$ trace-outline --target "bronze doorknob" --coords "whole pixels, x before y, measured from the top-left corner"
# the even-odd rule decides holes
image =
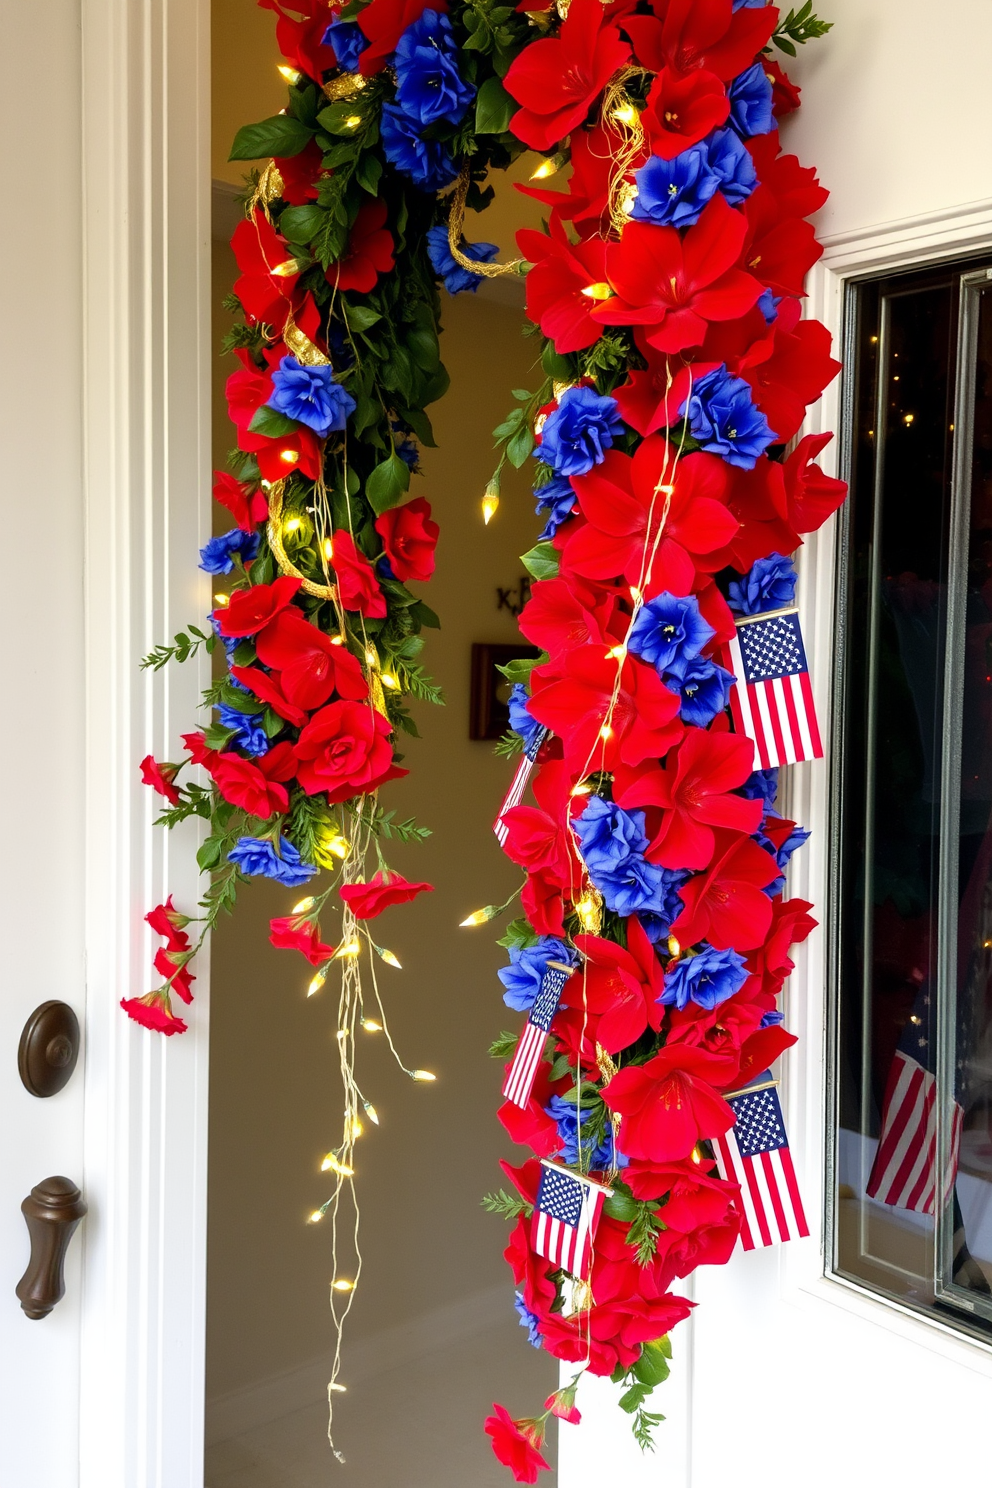
[[[30,1319],[40,1319],[48,1315],[64,1295],[64,1260],[72,1235],[88,1209],[77,1186],[65,1177],[53,1176],[36,1185],[21,1205],[31,1240],[31,1253],[28,1266],[15,1290],[23,1311]]]

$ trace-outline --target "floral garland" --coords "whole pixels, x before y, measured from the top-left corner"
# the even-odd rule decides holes
[[[132,1019],[168,1035],[186,1030],[171,1000],[192,1001],[190,961],[242,882],[260,874],[309,894],[270,925],[272,943],[304,954],[316,993],[339,962],[338,1038],[346,1105],[342,1138],[323,1160],[335,1189],[311,1219],[330,1214],[336,1244],[332,1304],[339,1338],[356,1279],[338,1275],[339,1198],[352,1189],[354,1142],[377,1113],[355,1078],[355,1029],[386,1026],[371,956],[371,992],[362,984],[361,951],[397,965],[368,928],[378,913],[429,889],[388,868],[383,840],[422,840],[428,830],[379,807],[378,787],[402,775],[399,733],[416,733],[409,700],[443,701],[418,660],[434,612],[406,585],[431,577],[438,530],[424,498],[406,499],[431,427],[425,410],[448,386],[439,353],[439,282],[456,294],[499,272],[524,273],[545,381],[495,431],[500,460],[482,503],[487,522],[498,505],[502,465],[539,461],[535,489],[546,527],[524,560],[536,583],[520,627],[544,654],[516,672],[507,751],[536,753],[535,802],[505,812],[506,851],[526,870],[522,918],[507,930],[506,1002],[529,1009],[550,960],[582,971],[568,980],[530,1105],[500,1112],[508,1131],[538,1156],[509,1173],[520,1193],[486,1200],[518,1221],[508,1251],[530,1340],[558,1357],[623,1380],[638,1439],[649,1443],[648,1393],[667,1374],[668,1332],[690,1309],[668,1286],[702,1262],[726,1261],[738,1232],[731,1187],[715,1176],[705,1142],[731,1124],[724,1093],[791,1044],[775,1008],[794,944],[814,926],[802,901],[782,901],[783,868],[805,835],[774,812],[774,772],[753,772],[751,742],[728,732],[728,672],[716,659],[738,612],[755,613],[790,599],[796,579],[787,555],[841,503],[844,488],[812,464],[826,438],[786,446],[835,370],[825,329],[799,317],[804,275],[820,253],[807,219],[826,199],[812,172],[780,152],[774,117],[798,105],[798,93],[766,51],[771,40],[785,52],[827,29],[806,5],[787,16],[752,0],[558,0],[557,9],[520,10],[487,0],[258,0],[275,14],[289,92],[286,110],[238,132],[231,158],[256,162],[232,244],[239,267],[228,346],[241,364],[226,387],[238,444],[213,491],[236,525],[202,549],[200,567],[224,580],[206,629],[192,625],[145,659],[154,669],[222,645],[226,665],[203,697],[211,722],[185,737],[181,762],[142,761],[143,778],[166,799],[165,826],[199,815],[210,825],[198,862],[209,876],[195,945],[170,898],[147,917],[164,942],[154,958],[162,985],[122,1004]],[[590,1275],[573,1278],[533,1253],[528,1222],[542,1156],[611,1182]],[[496,245],[463,240],[464,213],[489,204],[487,177],[529,147],[545,154],[538,182],[572,164],[567,188],[522,187],[550,208],[548,231],[519,233],[520,261],[498,265]],[[543,1418],[514,1422],[500,1406],[486,1424],[497,1454],[522,1482],[536,1482],[547,1415],[576,1419],[574,1383],[548,1399]],[[320,915],[340,905],[336,945],[324,941]],[[492,1051],[505,1059],[517,1041],[508,1034]]]

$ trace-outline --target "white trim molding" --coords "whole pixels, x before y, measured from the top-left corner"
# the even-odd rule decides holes
[[[201,964],[188,1034],[167,1040],[131,1025],[117,1006],[121,998],[151,989],[153,942],[142,915],[170,891],[185,910],[199,898],[193,831],[168,834],[152,826],[155,805],[139,782],[137,763],[146,752],[175,759],[179,729],[190,724],[206,670],[195,662],[150,677],[139,669],[141,655],[207,609],[207,594],[195,567],[195,544],[205,536],[209,464],[209,8],[195,0],[82,0],[83,248],[87,714],[86,813],[87,1062],[85,1072],[84,1189],[90,1205],[84,1250],[80,1470],[81,1488],[202,1488],[203,1363],[206,1215],[207,977]]]

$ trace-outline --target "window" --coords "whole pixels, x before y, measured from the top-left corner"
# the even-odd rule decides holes
[[[844,522],[838,621],[842,662],[835,735],[832,1066],[834,1073],[833,1270],[903,1304],[992,1339],[992,337],[992,256],[850,285],[847,309],[850,500]]]

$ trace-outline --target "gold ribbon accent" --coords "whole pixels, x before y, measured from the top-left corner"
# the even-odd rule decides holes
[[[480,277],[493,278],[511,273],[518,274],[525,260],[517,258],[505,264],[495,263],[480,263],[466,256],[459,245],[463,235],[467,195],[471,180],[470,166],[466,164],[462,170],[452,195],[448,223],[448,238],[450,253],[459,265]]]
[[[302,581],[302,587],[304,591],[321,599],[333,602],[337,600],[337,588],[333,585],[319,585],[306,578],[287,556],[282,540],[281,525],[285,481],[280,480],[273,483],[268,491],[269,513],[267,532],[268,543],[281,573],[298,578]]]
[[[245,206],[245,216],[251,219],[257,206],[261,205],[266,218],[271,222],[269,207],[270,203],[280,197],[284,189],[284,180],[274,160],[270,160],[261,173],[254,189]]]
[[[327,98],[332,102],[353,96],[364,89],[366,82],[365,78],[359,74],[343,73],[338,77],[330,80],[322,85],[322,90]]]
[[[280,337],[300,364],[312,366],[322,365],[327,366],[331,365],[331,359],[317,347],[295,322],[290,311]]]

